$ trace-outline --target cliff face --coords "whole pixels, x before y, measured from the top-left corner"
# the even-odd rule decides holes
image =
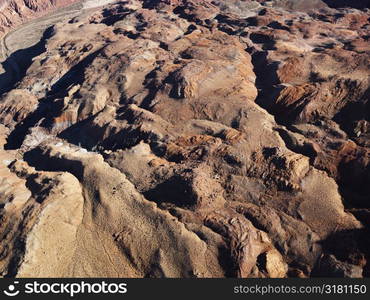
[[[12,28],[26,21],[40,16],[58,8],[66,6],[79,1],[77,0],[0,0],[0,37],[2,36]]]
[[[307,1],[177,0],[129,0],[90,11],[56,25],[40,43],[37,55],[30,58],[26,68],[17,71],[17,57],[12,56],[6,72],[17,72],[16,79],[0,97],[0,271],[3,276],[54,277],[72,276],[119,277],[370,277],[369,219],[370,215],[370,74],[370,11],[350,8],[335,9],[318,0],[312,7]]]

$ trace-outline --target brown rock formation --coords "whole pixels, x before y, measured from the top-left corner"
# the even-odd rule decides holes
[[[370,145],[369,66],[369,13],[367,9],[331,8],[321,1],[260,1],[161,0],[155,1],[128,0],[92,10],[54,26],[50,35],[44,38],[41,54],[34,56],[7,93],[0,95],[0,175],[0,216],[1,220],[0,267],[2,276],[181,277],[249,277],[324,276],[361,277],[370,275],[369,216]],[[60,254],[54,257],[56,247]]]

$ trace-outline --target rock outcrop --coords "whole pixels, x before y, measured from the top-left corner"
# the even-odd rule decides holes
[[[308,277],[314,276],[349,277],[370,276],[369,217],[370,173],[370,110],[369,99],[370,77],[369,10],[353,8],[333,8],[329,1],[256,1],[165,0],[150,1],[128,0],[87,11],[72,19],[56,24],[45,39],[43,52],[35,56],[8,91],[0,96],[0,183],[0,216],[1,220],[0,267],[2,276],[39,277]]]

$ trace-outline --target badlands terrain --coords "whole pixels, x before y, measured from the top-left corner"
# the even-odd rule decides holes
[[[0,26],[2,65],[0,73],[0,276],[5,277],[283,277],[370,277],[370,3],[366,0],[272,0],[128,0],[122,1],[10,0],[0,2]]]

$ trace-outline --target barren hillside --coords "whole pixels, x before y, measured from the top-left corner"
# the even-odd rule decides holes
[[[0,98],[0,275],[7,277],[261,277],[370,277],[370,101],[370,12],[368,2],[335,1],[169,0],[127,0],[86,11],[49,28],[37,44],[4,62],[5,72],[0,78],[4,84]]]

